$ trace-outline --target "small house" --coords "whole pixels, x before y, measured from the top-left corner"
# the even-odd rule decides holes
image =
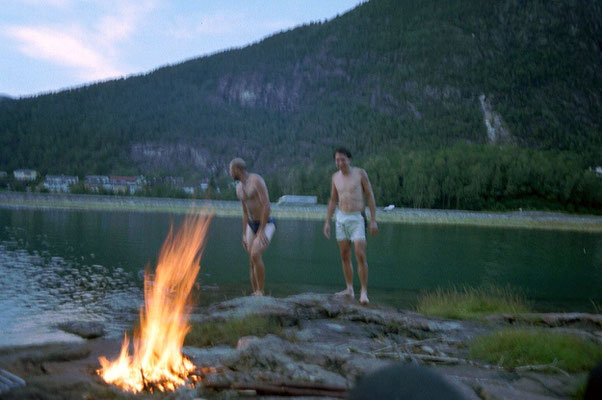
[[[282,195],[279,199],[277,204],[282,205],[313,205],[317,204],[317,196],[290,195]]]
[[[38,174],[37,171],[28,169],[19,169],[13,171],[14,178],[19,181],[34,181],[38,178]]]
[[[107,191],[112,191],[112,187],[111,187],[109,178],[108,176],[86,175],[84,182],[84,187],[89,191],[94,193],[98,193],[101,189]]]
[[[110,176],[109,182],[114,193],[121,193],[125,194],[127,193],[134,194],[142,189],[141,183],[142,179],[141,177],[131,176]]]
[[[47,175],[43,184],[44,188],[52,192],[70,192],[70,186],[77,184],[79,182],[79,178],[77,176],[55,175]]]

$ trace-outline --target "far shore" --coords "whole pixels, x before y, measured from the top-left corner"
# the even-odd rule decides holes
[[[242,211],[238,201],[229,201],[198,199],[153,198],[149,197],[63,194],[11,192],[2,191],[0,195],[0,208],[50,209],[77,210],[157,212],[185,214],[198,209],[205,209],[217,216],[240,216]],[[602,216],[586,215],[577,215],[543,211],[479,212],[474,211],[397,208],[387,212],[381,207],[377,207],[377,221],[390,223],[452,225],[573,231],[597,233],[602,232]],[[326,205],[280,205],[272,202],[272,212],[276,218],[314,220],[324,220],[326,213]]]

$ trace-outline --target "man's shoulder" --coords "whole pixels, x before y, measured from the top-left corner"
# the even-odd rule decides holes
[[[255,173],[250,173],[249,176],[249,178],[252,182],[257,183],[257,182],[264,183],[264,180],[259,174]]]
[[[362,168],[358,167],[353,167],[354,173],[362,177],[367,175],[366,171]]]

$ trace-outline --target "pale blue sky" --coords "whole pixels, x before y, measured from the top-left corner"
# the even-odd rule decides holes
[[[161,66],[178,63],[185,60],[221,50],[250,44],[274,33],[313,21],[322,21],[343,13],[359,4],[361,0],[2,0],[0,15],[0,93],[16,97],[58,90],[106,79],[148,72]]]

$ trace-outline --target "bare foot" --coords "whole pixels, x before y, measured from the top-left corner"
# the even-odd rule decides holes
[[[260,297],[264,296],[263,295],[263,292],[259,291],[256,291],[252,293],[251,296]]]
[[[354,291],[352,287],[339,292],[335,293],[335,296],[347,296],[351,298],[354,298]]]
[[[360,296],[360,300],[359,301],[361,305],[365,305],[369,304],[369,300],[367,294],[367,292],[363,291],[362,291]]]

